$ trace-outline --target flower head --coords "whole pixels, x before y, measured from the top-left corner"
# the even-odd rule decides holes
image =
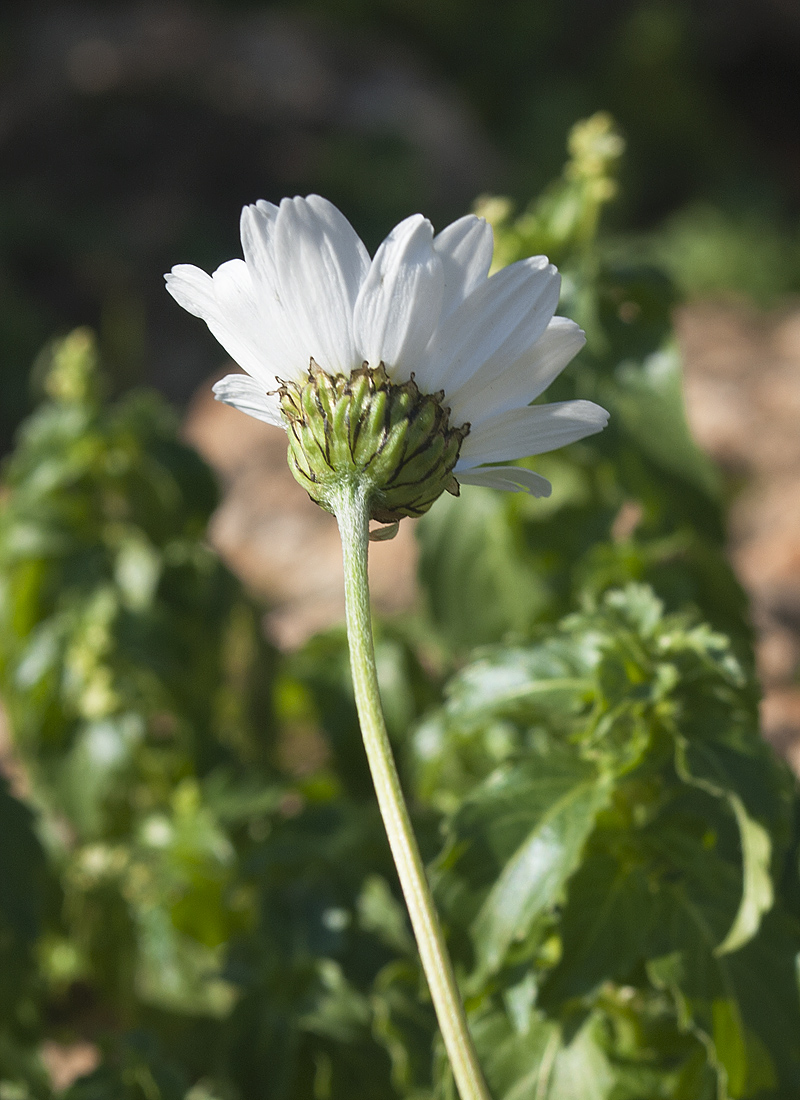
[[[608,413],[590,400],[531,405],[582,347],[585,335],[573,321],[555,315],[561,283],[556,268],[541,256],[519,261],[489,276],[493,247],[492,229],[481,217],[466,215],[435,236],[430,221],[417,214],[396,225],[372,258],[346,218],[327,200],[315,195],[283,200],[278,207],[263,200],[242,210],[241,231],[244,259],[225,262],[210,276],[192,265],[178,265],[166,277],[169,292],[187,310],[200,318],[246,374],[228,375],[214,386],[216,398],[268,423],[288,429],[295,476],[321,504],[326,505],[325,477],[339,475],[373,477],[376,502],[373,516],[388,520],[424,512],[444,489],[457,492],[459,482],[548,496],[551,484],[533,471],[503,463],[555,449],[603,429]],[[394,466],[386,457],[393,445]],[[400,484],[411,486],[404,497]]]

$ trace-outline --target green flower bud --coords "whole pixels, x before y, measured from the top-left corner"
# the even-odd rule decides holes
[[[453,428],[449,425],[449,409],[442,404],[444,393],[422,394],[413,378],[401,385],[391,382],[382,363],[375,369],[366,364],[349,375],[330,376],[312,360],[304,382],[280,382],[278,396],[288,433],[290,469],[312,499],[330,512],[334,490],[345,480],[357,481],[368,488],[371,518],[382,523],[397,523],[401,518],[421,516],[445,490],[458,496],[459,484],[452,472],[470,425]]]

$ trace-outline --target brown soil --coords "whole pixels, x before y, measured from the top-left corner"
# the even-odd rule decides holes
[[[732,501],[729,514],[729,551],[734,568],[751,598],[752,613],[758,636],[757,660],[764,691],[762,714],[764,734],[800,773],[800,308],[765,314],[737,302],[687,306],[677,314],[677,332],[685,357],[687,415],[696,438],[740,487]]]

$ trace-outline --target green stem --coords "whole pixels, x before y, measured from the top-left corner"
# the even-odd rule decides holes
[[[343,550],[346,615],[354,692],[365,747],[377,797],[441,1031],[461,1100],[491,1100],[477,1059],[451,963],[400,784],[381,707],[374,654],[369,598],[368,567],[369,511],[366,490],[355,483],[343,484],[332,501],[339,526]]]

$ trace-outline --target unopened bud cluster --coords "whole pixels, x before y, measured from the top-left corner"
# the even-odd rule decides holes
[[[312,359],[306,379],[301,383],[281,382],[278,392],[289,439],[289,463],[295,477],[313,500],[331,512],[336,490],[345,479],[362,484],[368,492],[371,519],[392,524],[404,517],[422,516],[445,490],[458,496],[459,486],[452,472],[470,425],[454,428],[449,427],[449,409],[441,403],[445,394],[424,395],[412,379],[399,385],[391,382],[382,363],[374,369],[365,364],[348,375],[328,375]]]

